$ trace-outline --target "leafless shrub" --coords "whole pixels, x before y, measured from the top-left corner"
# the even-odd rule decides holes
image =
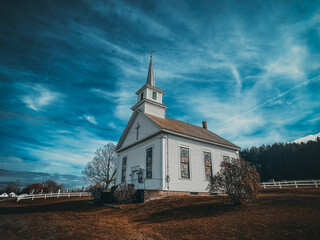
[[[122,184],[121,184],[115,189],[114,194],[114,196],[117,202],[122,203],[130,203],[133,201],[133,197],[136,192],[135,188],[134,190],[134,185]]]
[[[236,205],[240,205],[244,202],[251,201],[257,197],[258,192],[260,188],[260,177],[254,166],[252,166],[247,162],[241,159],[234,159],[229,163],[224,161],[220,164],[221,168],[219,172],[212,177],[209,184],[207,188],[211,193],[226,193],[232,200]]]
[[[95,200],[99,200],[102,192],[104,192],[105,188],[105,187],[99,184],[95,184],[97,185],[92,185],[90,186],[88,191],[92,194],[91,195],[94,199]]]

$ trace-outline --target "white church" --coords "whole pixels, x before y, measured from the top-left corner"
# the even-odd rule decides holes
[[[136,93],[137,97],[137,102],[131,109],[133,113],[116,147],[119,161],[118,166],[115,185],[123,183],[135,185],[135,189],[141,189],[148,190],[150,197],[159,197],[163,195],[189,194],[198,195],[208,194],[207,188],[210,177],[219,170],[221,161],[229,161],[233,158],[237,158],[240,147],[230,142],[208,130],[206,122],[202,121],[202,127],[196,126],[191,124],[166,117],[166,112],[167,106],[162,103],[164,90],[156,87],[152,59],[151,54],[146,84],[141,87]]]

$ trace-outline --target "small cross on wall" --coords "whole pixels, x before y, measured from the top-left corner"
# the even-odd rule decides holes
[[[136,128],[135,126],[136,131],[137,129],[136,136],[136,140],[138,140],[139,134],[139,129],[141,126],[138,121]]]

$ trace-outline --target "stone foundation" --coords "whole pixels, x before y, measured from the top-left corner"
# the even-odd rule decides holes
[[[151,200],[158,199],[169,196],[210,196],[211,194],[207,192],[190,192],[176,191],[172,191],[154,190],[144,190],[144,202],[150,201]]]

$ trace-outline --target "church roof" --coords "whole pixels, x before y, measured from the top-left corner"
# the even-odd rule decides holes
[[[219,145],[223,145],[233,147],[231,148],[236,148],[240,149],[240,147],[230,142],[210,131],[201,127],[197,126],[184,122],[169,118],[165,117],[164,119],[159,117],[154,116],[149,114],[143,114],[146,116],[162,128],[168,130],[194,137],[215,143]]]

